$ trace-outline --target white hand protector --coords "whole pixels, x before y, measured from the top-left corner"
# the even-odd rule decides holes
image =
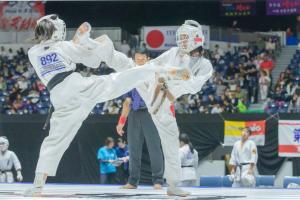
[[[23,178],[21,171],[17,171],[17,175],[16,179],[20,182],[24,179]]]
[[[228,175],[229,180],[232,182],[234,182],[235,176],[234,174],[230,174],[232,175]]]
[[[241,181],[243,184],[243,185],[247,186],[251,186],[255,185],[255,177],[253,175],[247,174],[241,177]]]
[[[7,138],[5,137],[0,137],[0,151],[2,152],[6,152],[4,151],[8,150],[9,144],[9,142]]]
[[[57,15],[53,14],[49,15],[47,15],[43,17],[38,20],[37,21],[37,26],[41,21],[46,20],[47,20],[54,24],[55,30],[52,35],[51,39],[55,41],[61,41],[65,40],[66,36],[66,25],[64,21],[60,19]]]
[[[176,42],[178,46],[180,49],[181,50],[186,53],[189,53],[199,47],[204,45],[204,36],[203,34],[201,25],[197,22],[193,20],[186,20],[184,24],[180,26],[176,33]]]

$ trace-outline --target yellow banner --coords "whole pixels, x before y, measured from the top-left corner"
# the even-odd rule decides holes
[[[240,121],[225,121],[225,126],[224,130],[225,132],[225,136],[241,136],[241,130],[246,127],[246,122],[244,121],[238,122]]]

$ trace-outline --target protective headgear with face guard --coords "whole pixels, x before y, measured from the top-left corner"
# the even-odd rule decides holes
[[[44,20],[50,21],[54,26],[55,28],[55,30],[52,35],[51,39],[55,41],[61,41],[65,40],[66,36],[66,26],[64,21],[59,18],[56,14],[50,14],[52,15],[47,15],[43,17],[36,21],[38,26],[40,22]]]
[[[0,138],[0,151],[2,152],[6,152],[4,151],[8,150],[9,144],[9,142],[7,138],[3,136],[1,137]]]
[[[184,24],[179,27],[176,33],[176,41],[177,45],[180,49],[186,53],[189,53],[199,47],[203,47],[204,43],[204,36],[203,34],[201,25],[197,22],[193,20],[186,20]]]

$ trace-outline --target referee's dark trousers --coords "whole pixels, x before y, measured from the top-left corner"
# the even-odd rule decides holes
[[[128,124],[127,135],[129,150],[129,176],[128,183],[135,186],[139,184],[141,168],[141,161],[144,138],[146,142],[150,158],[151,164],[152,174],[152,178],[153,184],[163,184],[164,164],[163,153],[161,147],[161,142],[156,128],[150,114],[149,114],[147,109],[140,109],[135,111],[133,110],[130,111],[128,119]]]

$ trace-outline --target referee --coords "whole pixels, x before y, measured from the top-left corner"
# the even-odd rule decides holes
[[[126,189],[136,189],[139,183],[140,177],[141,165],[142,149],[145,138],[150,157],[152,173],[152,180],[154,189],[162,189],[164,168],[163,151],[162,153],[160,138],[157,130],[148,111],[145,103],[141,97],[136,89],[134,89],[125,95],[125,99],[123,103],[123,107],[119,121],[117,127],[117,132],[121,137],[124,133],[123,128],[125,124],[128,116],[127,138],[129,149],[129,176],[128,183],[121,188]],[[143,65],[148,61],[148,55],[146,50],[142,49],[137,49],[134,56],[134,60],[136,64],[136,67]]]

